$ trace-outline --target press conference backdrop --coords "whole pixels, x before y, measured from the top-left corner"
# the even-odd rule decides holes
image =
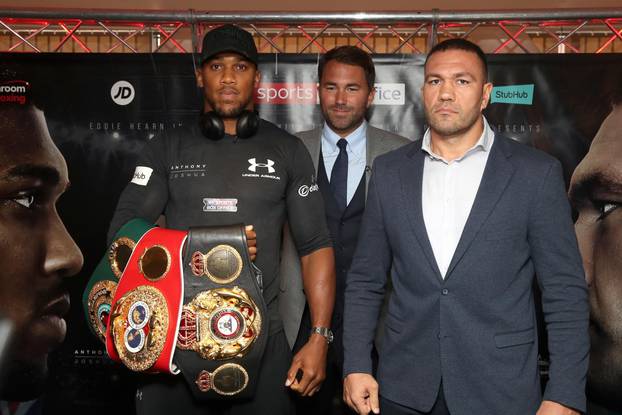
[[[72,186],[59,203],[61,216],[85,256],[84,269],[71,282],[72,309],[68,318],[69,331],[63,346],[50,356],[51,376],[44,400],[44,413],[55,414],[71,409],[86,410],[90,413],[132,413],[136,376],[110,362],[103,347],[89,332],[80,307],[80,298],[87,279],[106,250],[106,232],[119,195],[132,176],[136,158],[146,142],[196,123],[202,97],[195,84],[192,55],[172,54],[135,55],[3,54],[3,60],[18,68],[30,86],[30,92],[44,109],[51,135],[67,160]],[[486,115],[493,128],[514,139],[552,154],[562,162],[567,182],[576,166],[587,152],[591,140],[610,109],[609,95],[620,83],[622,76],[622,55],[495,55],[490,57],[490,79],[496,85]],[[261,55],[262,82],[255,94],[261,116],[292,132],[322,125],[317,92],[317,55]],[[426,128],[420,94],[423,78],[423,57],[410,55],[380,55],[374,57],[377,73],[375,102],[369,113],[370,124],[414,139],[420,139]],[[202,200],[187,208],[203,209]]]

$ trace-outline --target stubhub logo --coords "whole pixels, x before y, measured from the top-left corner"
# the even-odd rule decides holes
[[[282,105],[293,104],[303,104],[314,105],[319,104],[318,85],[314,83],[262,83],[257,90],[255,96],[255,103],[260,104]],[[374,101],[374,105],[395,105],[400,106],[405,105],[405,83],[375,83],[376,90]]]
[[[499,103],[525,105],[532,105],[533,103],[535,84],[524,84],[522,85],[494,86],[491,95],[491,103]]]

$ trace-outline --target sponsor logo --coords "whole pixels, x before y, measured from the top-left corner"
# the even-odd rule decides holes
[[[130,104],[133,100],[135,96],[135,91],[133,85],[126,81],[122,80],[115,83],[112,87],[110,93],[112,99],[117,105],[124,106]]]
[[[491,95],[491,103],[519,104],[520,105],[532,105],[535,87],[534,84],[526,84],[522,85],[498,86],[493,87]]]
[[[388,105],[401,106],[405,105],[405,83],[375,83],[375,96],[373,104],[376,105]]]
[[[280,176],[273,175],[276,171],[275,167],[275,162],[270,159],[266,159],[266,163],[258,162],[256,158],[247,159],[250,165],[247,170],[252,173],[243,173],[242,176],[243,177],[264,178],[276,180],[280,180]]]
[[[257,172],[257,168],[266,168],[268,173],[273,174],[271,173],[275,173],[275,169],[274,168],[275,162],[268,158],[266,163],[257,163],[256,158],[252,158],[247,160],[251,164],[248,168],[248,170],[255,173]]]
[[[237,212],[237,208],[238,198],[203,198],[203,212]]]
[[[316,83],[262,83],[257,90],[255,96],[255,103],[260,104],[285,105],[286,104],[309,104],[314,105],[318,103],[318,89]]]
[[[316,184],[310,185],[312,186],[304,185],[300,186],[298,190],[298,194],[302,197],[306,197],[311,193],[319,190],[319,186]]]
[[[153,169],[145,166],[137,166],[134,173],[133,178],[130,182],[138,185],[145,186],[147,185],[150,179]]]
[[[302,104],[315,105],[319,103],[318,85],[315,83],[262,83],[257,90],[255,96],[255,103],[260,104],[282,105],[295,104]],[[405,105],[405,83],[375,83],[376,89],[374,103],[376,105],[397,105],[401,106]]]
[[[188,178],[195,177],[205,177],[207,173],[206,164],[204,163],[180,163],[179,164],[171,165],[169,169],[169,178],[172,179]]]
[[[0,85],[0,103],[15,103],[21,105],[25,105],[27,102],[27,96],[29,89],[30,85],[27,81],[19,80],[12,80],[4,83]]]

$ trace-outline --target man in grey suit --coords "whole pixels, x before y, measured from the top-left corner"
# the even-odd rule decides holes
[[[375,67],[369,54],[354,46],[341,46],[327,52],[320,61],[318,68],[320,107],[325,120],[324,127],[297,133],[311,154],[317,173],[317,183],[324,199],[327,221],[334,245],[337,282],[335,306],[331,325],[334,338],[328,352],[326,380],[318,394],[310,399],[299,399],[298,414],[332,414],[334,401],[341,402],[342,367],[343,363],[342,329],[345,280],[357,242],[360,225],[365,205],[367,181],[373,160],[379,155],[409,143],[408,139],[374,127],[366,123],[365,116],[374,99]],[[307,306],[301,324],[297,344],[302,345],[306,342],[311,330]]]
[[[427,56],[422,92],[426,117],[430,127],[421,140],[375,159],[360,240],[347,280],[344,329],[344,399],[360,414],[371,412],[384,414],[523,415],[577,414],[585,409],[585,381],[589,352],[587,290],[559,161],[539,151],[494,133],[481,113],[488,103],[492,87],[487,81],[486,58],[480,48],[464,39],[453,39],[436,45]],[[534,272],[540,287],[550,355],[549,380],[542,398],[539,380],[536,320],[533,290]],[[376,381],[369,355],[389,269],[393,288],[385,320]]]

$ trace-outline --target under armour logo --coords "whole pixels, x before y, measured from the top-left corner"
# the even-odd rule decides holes
[[[267,168],[268,169],[268,173],[275,173],[275,169],[272,167],[276,164],[273,160],[267,159],[267,163],[258,163],[256,162],[256,158],[252,158],[247,160],[251,164],[248,168],[249,171],[256,172],[257,167]]]

